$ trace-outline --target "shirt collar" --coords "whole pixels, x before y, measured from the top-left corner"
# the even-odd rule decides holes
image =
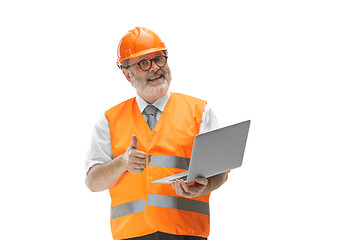
[[[158,108],[162,113],[170,97],[170,92],[167,92],[167,93],[152,104],[153,105]],[[150,105],[147,102],[138,95],[137,94],[136,99],[140,112],[142,113],[146,107],[146,106]]]

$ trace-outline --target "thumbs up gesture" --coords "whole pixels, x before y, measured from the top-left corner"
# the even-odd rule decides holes
[[[127,150],[125,154],[125,158],[126,166],[127,171],[134,173],[139,173],[143,172],[146,166],[146,160],[147,154],[144,152],[137,150],[137,138],[134,134],[132,137],[132,141]]]

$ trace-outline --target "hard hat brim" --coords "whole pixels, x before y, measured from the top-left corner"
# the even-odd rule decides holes
[[[120,59],[120,63],[122,64],[123,60],[128,59],[129,59],[145,55],[151,53],[162,51],[164,51],[168,49],[165,47],[162,48],[153,48],[149,49],[133,54],[130,56],[123,59]]]

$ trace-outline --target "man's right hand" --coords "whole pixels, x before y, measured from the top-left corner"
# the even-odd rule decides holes
[[[146,166],[146,162],[147,154],[144,152],[137,150],[137,138],[134,134],[132,137],[132,141],[125,154],[126,170],[133,173],[139,173],[143,172]]]

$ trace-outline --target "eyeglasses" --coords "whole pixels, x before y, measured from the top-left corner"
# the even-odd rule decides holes
[[[125,67],[121,66],[120,65],[120,69],[127,69],[133,66],[139,65],[138,66],[144,71],[148,71],[152,66],[152,62],[153,62],[159,67],[163,67],[167,64],[167,60],[168,56],[162,55],[160,55],[153,59],[144,59],[135,64],[130,65]]]

